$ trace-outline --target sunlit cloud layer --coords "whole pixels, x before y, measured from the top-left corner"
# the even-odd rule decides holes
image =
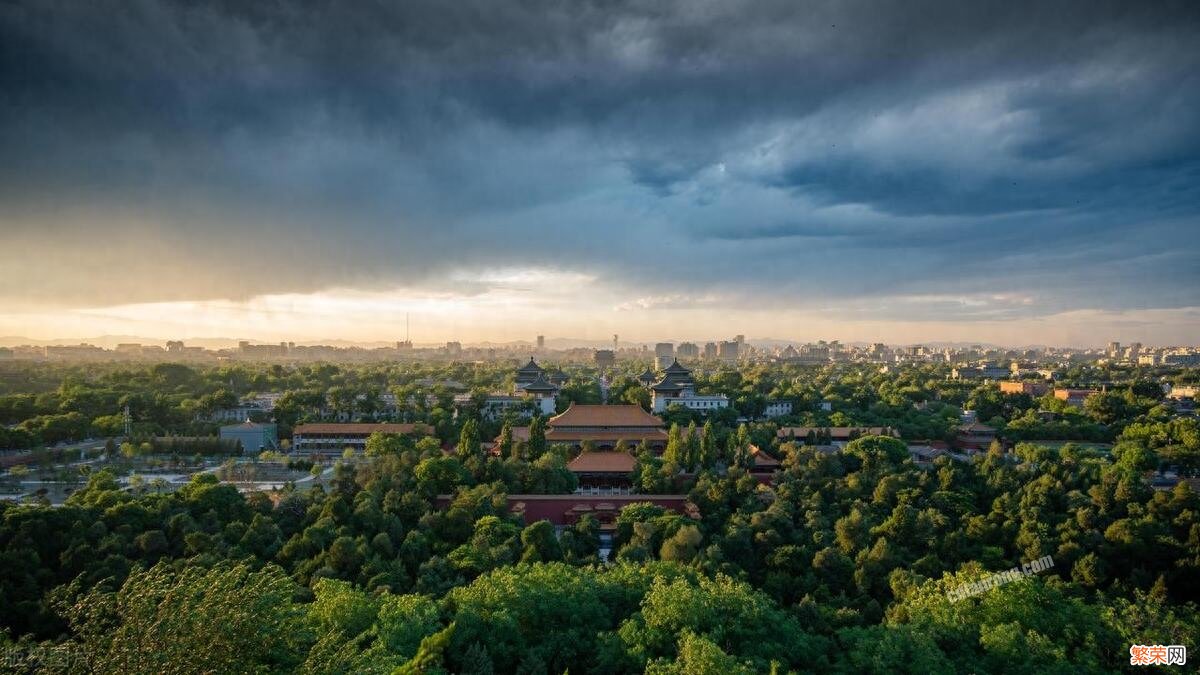
[[[743,334],[786,338],[959,339],[1021,343],[1118,339],[1179,343],[1194,332],[1200,273],[1200,7],[1189,2],[915,3],[795,2],[563,3],[413,2],[377,7],[339,3],[113,2],[13,2],[0,11],[0,333],[32,336],[121,334],[392,339],[405,315],[421,316],[426,339],[514,339],[538,332],[600,339],[613,332],[654,337]]]

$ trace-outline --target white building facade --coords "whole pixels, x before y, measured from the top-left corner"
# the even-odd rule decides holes
[[[697,395],[690,371],[675,360],[664,371],[662,379],[650,387],[652,395],[652,410],[656,413],[663,413],[670,405],[680,405],[693,410],[708,412],[728,407],[729,399],[723,395]]]

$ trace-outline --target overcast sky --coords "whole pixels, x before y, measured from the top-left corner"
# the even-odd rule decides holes
[[[417,340],[530,338],[534,333],[601,339],[616,331],[632,339],[750,336],[795,339],[1099,344],[1111,339],[1200,343],[1200,3],[1193,2],[647,2],[216,2],[31,0],[0,5],[0,333],[41,338],[126,333],[156,337],[193,336],[396,339],[409,312]]]

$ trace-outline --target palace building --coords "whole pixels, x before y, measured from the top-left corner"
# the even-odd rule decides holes
[[[577,447],[588,441],[597,450],[612,449],[623,439],[631,448],[644,441],[652,450],[661,451],[666,447],[667,435],[662,420],[646,412],[638,405],[594,405],[572,404],[566,411],[549,419],[546,425],[546,439],[548,443],[561,443]],[[513,427],[512,431],[514,440],[527,441],[529,437],[529,427]]]
[[[518,393],[527,389],[529,385],[541,382],[545,382],[549,384],[546,380],[546,371],[540,366],[536,362],[532,356],[527,364],[518,369],[515,382],[515,391]]]
[[[652,453],[661,454],[666,448],[668,436],[661,419],[636,405],[594,405],[572,404],[567,410],[547,421],[545,435],[547,443],[568,445],[577,450],[587,444],[591,450],[579,453],[566,466],[579,480],[578,493],[598,492],[606,494],[627,493],[631,490],[631,476],[635,468],[637,446],[644,442]],[[780,467],[779,461],[753,447],[754,466],[750,473],[765,483]],[[513,441],[525,443],[529,441],[529,427],[511,427]],[[621,452],[615,449],[623,440],[629,451]]]
[[[483,402],[480,414],[487,419],[497,419],[511,408],[523,406],[532,400],[537,415],[553,415],[556,409],[556,403],[559,386],[547,379],[546,372],[531,356],[529,362],[517,371],[513,394],[498,392],[490,393]],[[455,397],[455,407],[462,408],[472,405],[475,399],[469,394],[460,394]],[[530,413],[526,412],[524,416],[528,417]]]
[[[634,471],[636,459],[628,452],[604,450],[605,451],[583,452],[569,462],[567,468],[576,475],[581,493],[596,489],[607,490],[628,490],[631,486],[631,475]]]
[[[652,410],[657,413],[663,412],[671,405],[681,405],[690,409],[705,412],[729,407],[729,399],[724,395],[701,396],[696,394],[691,371],[675,360],[664,371],[661,380],[650,386],[652,397]]]

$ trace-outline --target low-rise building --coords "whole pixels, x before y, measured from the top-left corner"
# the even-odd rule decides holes
[[[899,438],[899,434],[894,428],[888,427],[817,427],[795,426],[793,427],[782,427],[777,430],[777,439],[781,442],[797,441],[809,445],[834,445],[841,447],[852,440],[865,436],[887,436]]]
[[[360,452],[365,450],[367,439],[374,433],[413,435],[432,435],[433,429],[427,425],[420,424],[368,423],[312,423],[298,425],[293,430],[292,448],[295,453],[307,455],[339,455],[347,448]]]
[[[1179,352],[1175,353],[1164,354],[1161,358],[1161,365],[1189,367],[1195,367],[1200,366],[1200,352]]]
[[[981,367],[967,366],[963,366],[952,369],[952,378],[961,380],[970,379],[1002,379],[1010,376],[1010,371],[1006,368],[993,365],[986,365]]]
[[[765,405],[763,415],[768,418],[773,418],[785,416],[792,414],[793,410],[793,401],[784,399],[773,399],[767,401]]]
[[[289,350],[287,343],[282,342],[278,345],[270,344],[252,344],[247,341],[239,341],[237,353],[241,356],[255,358],[279,358],[288,356]]]
[[[260,452],[278,450],[277,424],[273,423],[256,423],[247,419],[242,424],[222,426],[218,436],[223,440],[231,440],[239,442],[244,453],[250,455],[256,455]]]
[[[260,415],[268,414],[268,411],[264,411],[256,405],[243,403],[233,407],[216,409],[208,416],[208,420],[214,422],[232,422],[240,420],[247,420],[257,417],[261,419]]]
[[[1200,392],[1200,387],[1193,385],[1184,386],[1172,385],[1167,395],[1168,398],[1177,399],[1188,398],[1195,399]]]
[[[542,400],[535,400],[527,396],[510,394],[494,393],[486,396],[480,404],[479,414],[483,419],[494,420],[499,419],[511,411],[516,411],[517,418],[528,418],[536,414],[553,414],[554,410],[552,399],[547,411]],[[476,398],[469,394],[459,394],[454,397],[454,406],[460,410],[473,407],[476,403]]]
[[[1168,399],[1167,403],[1177,417],[1196,417],[1195,399],[1191,397],[1180,397]]]
[[[1091,389],[1057,388],[1053,391],[1055,398],[1065,401],[1069,405],[1082,408],[1088,396],[1099,393],[1097,390]]]
[[[929,468],[933,466],[933,462],[939,457],[949,455],[948,450],[927,445],[909,445],[908,451],[914,463],[923,468]]]
[[[1043,396],[1050,391],[1050,386],[1043,382],[1032,382],[1024,381],[1020,382],[1008,381],[1001,381],[999,385],[1001,393],[1009,395],[1025,394],[1035,397],[1039,397]]]
[[[978,422],[972,422],[958,426],[955,444],[960,450],[979,451],[987,450],[993,441],[997,440],[997,429]]]
[[[267,392],[249,396],[243,401],[243,403],[255,406],[264,411],[273,411],[284,394],[281,392]],[[394,401],[394,396],[384,393],[382,397],[392,396]]]

